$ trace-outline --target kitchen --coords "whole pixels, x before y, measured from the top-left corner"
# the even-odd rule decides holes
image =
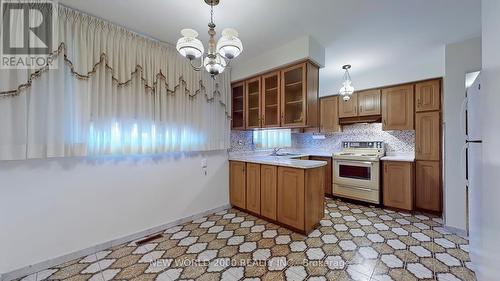
[[[0,281],[70,280],[74,281],[141,280],[169,281],[346,280],[380,281],[391,280],[497,280],[499,251],[498,206],[498,137],[499,45],[497,28],[500,5],[496,0],[439,0],[433,1],[397,0],[309,1],[287,0],[260,1],[226,0],[66,0],[0,1],[3,30],[0,57],[10,56],[7,44],[23,55],[49,59],[46,64],[25,67],[5,59],[0,71]],[[47,28],[31,28],[26,38],[26,18]],[[42,50],[31,45],[36,38],[48,47]]]
[[[324,165],[323,188],[326,197],[347,199],[408,212],[419,211],[440,216],[442,211],[441,160],[441,78],[394,85],[342,94],[318,98],[316,81],[304,77],[315,77],[311,72],[317,71],[312,62],[304,62],[239,82],[233,83],[233,115],[241,119],[233,119],[231,136],[230,165],[271,164],[302,168],[301,163],[315,165],[322,161]],[[259,215],[259,200],[253,200],[251,209],[245,207],[244,193],[260,194],[261,185],[255,174],[246,174],[242,168],[239,183],[233,181],[234,173],[240,170],[231,168],[230,194],[240,193],[239,203],[233,205]],[[344,84],[352,85],[348,66],[344,66]],[[301,106],[290,109],[286,101],[288,96],[293,96],[293,102],[299,101]],[[283,213],[290,209],[296,210],[298,206],[281,206],[277,199],[277,209]],[[303,77],[302,81],[289,81],[290,71],[300,72],[294,77]],[[300,116],[294,124],[287,123],[287,115]],[[280,105],[282,110],[269,111],[268,103]],[[262,215],[268,219],[282,223],[279,217]],[[278,175],[277,193],[279,198],[282,189]],[[287,86],[299,83],[302,87],[298,89]],[[308,109],[299,113],[292,111]],[[267,141],[277,138],[278,142]],[[267,196],[261,195],[262,201]],[[319,219],[314,222],[319,224]]]

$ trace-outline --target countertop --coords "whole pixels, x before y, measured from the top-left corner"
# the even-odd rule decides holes
[[[311,154],[301,154],[286,156],[269,156],[269,153],[259,155],[255,153],[253,154],[230,153],[229,160],[234,161],[239,161],[260,164],[279,166],[295,168],[304,169],[311,169],[326,166],[328,162],[324,161],[307,160],[291,159],[292,158],[299,158],[305,156],[311,156]],[[314,154],[314,156],[322,156],[318,155]]]
[[[415,158],[415,157],[414,153],[390,153],[380,159],[383,161],[391,161],[410,162],[414,162]]]

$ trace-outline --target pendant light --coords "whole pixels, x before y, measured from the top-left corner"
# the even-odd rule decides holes
[[[352,98],[351,97],[354,92],[354,88],[352,85],[352,81],[349,72],[350,67],[351,69],[351,65],[345,65],[341,68],[345,70],[345,72],[343,78],[343,85],[340,89],[339,91],[339,95],[341,96],[344,101],[348,101]]]

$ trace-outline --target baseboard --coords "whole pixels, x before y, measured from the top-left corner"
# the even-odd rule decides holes
[[[448,231],[452,233],[462,237],[464,238],[468,238],[468,234],[467,231],[462,229],[449,226],[446,226],[445,224],[444,228]]]
[[[0,274],[0,281],[8,281],[35,273],[48,268],[79,258],[116,246],[139,239],[140,238],[163,231],[174,226],[188,222],[205,216],[214,213],[227,209],[232,207],[228,204],[212,209],[190,216],[186,217],[164,224],[113,240],[109,241],[65,255],[24,267],[8,272]]]

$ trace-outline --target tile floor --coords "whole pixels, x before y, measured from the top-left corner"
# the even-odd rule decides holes
[[[413,215],[347,203],[339,200],[327,199],[325,215],[320,227],[307,236],[297,234],[276,225],[234,209],[224,211],[166,230],[161,238],[139,245],[134,242],[112,248],[22,278],[22,280],[215,280],[437,280],[476,280],[470,265],[467,240],[447,232],[442,228],[441,219],[422,215]]]

